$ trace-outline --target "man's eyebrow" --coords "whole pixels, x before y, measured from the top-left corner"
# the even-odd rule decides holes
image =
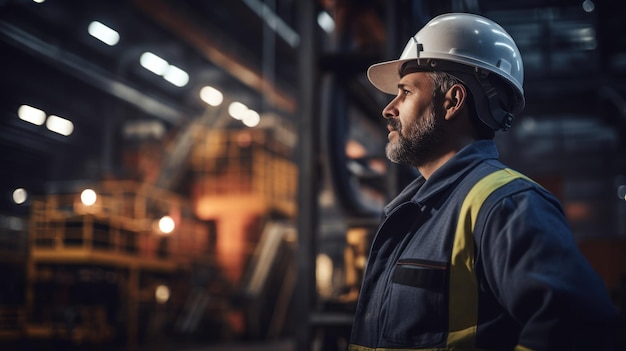
[[[398,89],[404,90],[404,89],[408,87],[417,88],[419,87],[419,82],[414,82],[416,83],[401,83],[397,84]]]

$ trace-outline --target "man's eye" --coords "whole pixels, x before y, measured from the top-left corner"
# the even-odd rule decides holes
[[[405,96],[406,95],[410,94],[410,91],[409,91],[405,89],[403,89],[402,92]]]

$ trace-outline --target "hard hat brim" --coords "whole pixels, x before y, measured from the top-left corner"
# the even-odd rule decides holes
[[[370,83],[379,90],[385,93],[393,95],[397,94],[398,84],[401,78],[399,70],[403,63],[415,59],[404,59],[400,60],[395,60],[378,63],[369,67],[367,71],[367,76]]]

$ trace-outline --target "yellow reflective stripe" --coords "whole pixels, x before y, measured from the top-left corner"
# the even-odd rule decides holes
[[[405,348],[401,349],[393,348],[371,348],[358,345],[350,344],[347,351],[463,351],[466,349],[448,348],[427,348],[409,349]],[[472,349],[466,351],[480,351],[483,349]]]
[[[411,349],[405,348],[401,349],[393,348],[371,348],[358,345],[350,344],[348,348],[348,351],[451,351],[454,349],[448,348],[429,348]],[[461,350],[455,350],[458,351],[463,351]]]
[[[521,345],[517,345],[514,350],[515,351],[533,351],[533,349],[528,348]]]
[[[527,178],[521,174],[509,169],[503,169],[490,174],[476,183],[468,193],[462,204],[454,240],[451,259],[449,294],[449,331],[446,346],[453,348],[468,349],[473,349],[475,345],[478,311],[478,290],[474,272],[475,249],[473,238],[473,233],[479,210],[486,199],[493,191],[517,178]]]

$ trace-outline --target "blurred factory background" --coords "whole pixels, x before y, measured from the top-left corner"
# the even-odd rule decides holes
[[[245,345],[267,345],[274,350],[340,350],[345,346],[367,252],[382,206],[416,173],[389,163],[383,156],[387,133],[379,113],[390,97],[379,94],[366,82],[365,71],[370,64],[398,57],[407,39],[432,17],[448,11],[479,13],[497,21],[514,37],[524,57],[527,105],[510,131],[496,136],[503,161],[532,177],[560,197],[581,250],[603,278],[623,315],[626,278],[626,201],[616,196],[618,187],[626,182],[626,23],[619,0],[394,0],[213,0],[0,0],[0,350],[162,350],[245,349]]]

